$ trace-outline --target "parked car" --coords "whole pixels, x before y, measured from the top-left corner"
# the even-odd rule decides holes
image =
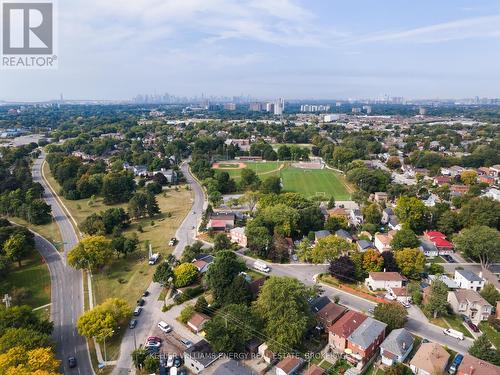
[[[471,320],[470,320],[466,321],[466,322],[470,329],[474,331],[475,332],[480,332],[479,328],[474,323],[473,324]]]
[[[193,345],[192,341],[182,338],[181,337],[180,342],[187,348],[189,348],[193,346]]]
[[[174,363],[174,357],[173,355],[169,355],[167,359],[166,367],[168,368],[173,367]]]
[[[368,310],[368,314],[369,313],[373,315],[374,313],[374,307],[370,307]]]
[[[410,308],[411,306],[411,304],[407,302],[404,301],[400,301],[401,305],[405,307],[406,308]]]
[[[146,301],[142,298],[141,297],[138,301],[137,299],[137,305],[140,306],[144,306],[145,302]]]
[[[142,296],[144,297],[148,297],[150,294],[150,292],[146,290],[146,292],[145,290]]]
[[[134,329],[137,325],[138,321],[137,319],[134,319],[130,320],[128,327],[129,325],[129,329]]]
[[[162,339],[160,337],[156,336],[149,336],[147,339],[147,341],[155,341],[162,342]]]
[[[443,332],[444,334],[449,336],[452,337],[456,338],[459,340],[464,340],[464,335],[462,332],[452,329],[444,329]]]
[[[171,238],[169,242],[169,246],[173,246],[177,244],[178,240],[174,237],[172,238]]]
[[[179,375],[186,375],[188,374],[187,369],[183,368],[181,369],[176,373]]]
[[[172,327],[164,321],[160,321],[158,324],[159,329],[165,333],[168,333],[172,331]]]
[[[269,273],[271,270],[269,266],[265,263],[261,261],[256,261],[255,263],[254,261],[253,268],[255,269],[262,272]]]
[[[143,309],[142,307],[138,306],[134,309],[133,315],[135,316],[139,316],[141,313]]]
[[[146,341],[145,346],[146,348],[153,347],[159,348],[162,345],[161,342],[155,341]]]
[[[461,317],[464,322],[466,322],[470,321],[470,318],[467,316],[463,314],[461,314]]]
[[[182,358],[179,356],[175,356],[174,358],[173,365],[174,367],[179,368],[181,365],[182,367],[183,362]]]
[[[75,357],[71,356],[69,357],[68,358],[68,364],[69,368],[73,368],[77,367],[77,361]]]
[[[459,354],[457,354],[454,359],[448,371],[449,374],[454,375],[456,372],[463,359],[463,355]]]

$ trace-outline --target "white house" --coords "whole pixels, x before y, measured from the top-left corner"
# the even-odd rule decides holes
[[[396,363],[400,363],[404,362],[412,350],[414,343],[414,338],[406,329],[402,328],[400,329],[396,329],[391,332],[382,343],[380,346],[380,352],[382,360],[382,363],[388,366],[391,366]]]
[[[490,188],[483,196],[491,198],[497,201],[500,201],[500,190],[495,188]]]
[[[368,277],[365,280],[365,285],[372,290],[383,289],[387,290],[390,288],[401,288],[406,285],[407,278],[403,276],[397,272],[370,272]]]
[[[485,281],[484,279],[472,272],[468,270],[455,270],[454,279],[461,289],[465,289],[479,291],[484,287]]]

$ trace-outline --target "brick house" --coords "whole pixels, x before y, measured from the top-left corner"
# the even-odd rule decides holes
[[[341,318],[328,328],[329,334],[329,346],[335,351],[342,354],[347,347],[347,339],[352,333],[357,328],[367,319],[367,316],[355,311],[350,310],[344,314]]]
[[[384,341],[387,324],[381,322],[370,317],[367,317],[352,333],[347,339],[347,347],[351,352],[346,352],[348,361],[355,363],[361,362],[364,364],[376,353],[381,343]]]

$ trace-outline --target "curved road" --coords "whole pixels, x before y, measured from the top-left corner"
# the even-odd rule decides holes
[[[82,272],[69,267],[66,262],[66,253],[77,244],[78,238],[72,225],[58,201],[46,182],[42,177],[42,166],[46,155],[42,151],[42,156],[34,161],[32,169],[33,180],[40,183],[44,188],[44,199],[52,208],[52,216],[59,227],[64,244],[64,252],[60,254],[51,243],[39,236],[35,237],[37,248],[47,262],[50,271],[52,288],[51,299],[51,317],[54,322],[54,331],[53,336],[56,342],[56,354],[62,360],[63,374],[73,374],[90,375],[94,374],[91,364],[86,340],[77,333],[76,326],[77,319],[83,312],[83,292]],[[70,355],[76,357],[78,366],[71,370],[67,365],[67,359]]]

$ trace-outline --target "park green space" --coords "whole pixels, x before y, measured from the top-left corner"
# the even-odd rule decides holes
[[[269,162],[245,162],[246,167],[254,170],[261,179],[273,176],[279,176],[282,180],[283,186],[283,190],[289,192],[296,192],[304,194],[306,197],[323,196],[327,198],[333,196],[338,200],[349,200],[350,197],[344,177],[334,171],[327,169],[305,169],[293,167],[287,162],[267,161]],[[241,178],[241,173],[242,169],[224,169],[225,162],[221,162],[222,170],[228,173],[231,177],[237,181]]]
[[[5,278],[0,281],[0,292],[12,294],[12,288],[23,289],[27,292],[27,296],[21,303],[36,308],[50,303],[51,289],[50,275],[47,264],[38,252],[35,250],[28,258],[23,260],[20,268],[16,262],[12,263],[10,271]]]
[[[99,272],[93,275],[93,287],[95,303],[100,303],[107,298],[114,297],[125,299],[131,306],[135,305],[136,300],[150,284],[155,267],[148,266],[148,243],[152,246],[154,252],[158,252],[164,257],[171,253],[173,249],[168,246],[169,239],[175,236],[175,232],[187,214],[192,204],[192,192],[184,186],[166,189],[156,196],[162,214],[152,219],[146,218],[132,221],[130,226],[124,232],[124,236],[129,236],[135,231],[140,241],[137,251],[125,258],[118,258]],[[127,204],[105,205],[99,196],[94,199],[68,200],[60,196],[59,197],[79,225],[91,214],[100,212],[112,207],[119,207],[127,209]],[[60,191],[60,187],[51,174],[46,162],[44,168],[44,174],[47,180],[56,192]]]

